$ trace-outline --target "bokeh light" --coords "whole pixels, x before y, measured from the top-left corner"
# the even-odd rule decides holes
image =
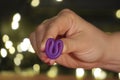
[[[58,73],[58,68],[56,66],[52,66],[48,72],[47,71],[47,76],[51,78],[53,78],[57,77]]]
[[[97,79],[102,80],[106,78],[107,76],[106,72],[104,71],[100,68],[94,68],[93,70],[92,68],[92,73],[96,80]]]
[[[15,57],[14,60],[15,65],[18,66],[21,64],[21,60],[19,58]]]
[[[119,20],[120,18],[120,10],[119,8],[116,12],[116,16]]]
[[[119,80],[120,80],[120,73],[118,73],[118,76]]]
[[[85,73],[84,69],[82,68],[77,68],[76,71],[76,78],[79,79],[83,78],[83,77]]]
[[[21,17],[20,13],[16,13],[15,15],[14,13],[13,20],[15,22],[19,22],[21,18]]]
[[[58,2],[62,2],[64,0],[55,0]]]
[[[11,25],[13,30],[15,30],[19,28],[19,23],[17,22],[12,22],[12,24]]]
[[[9,40],[9,36],[6,34],[4,34],[2,38],[2,39],[4,43]]]
[[[7,55],[7,50],[5,48],[1,48],[0,52],[2,57],[5,58]]]
[[[21,15],[19,13],[15,13],[17,14],[14,14],[12,24],[11,22],[11,26],[12,30],[17,30],[19,27],[19,22],[21,18]]]
[[[9,48],[9,52],[10,54],[14,54],[15,52],[15,48],[13,46]]]
[[[29,38],[24,38],[22,42],[21,43],[17,45],[17,48],[18,52],[24,52],[28,50],[34,53],[34,52],[30,43],[30,42]]]
[[[10,41],[6,41],[5,46],[7,49],[11,48],[13,44],[13,42],[9,40]]]
[[[35,64],[33,65],[33,69],[35,72],[39,72],[40,70],[40,65],[39,64]]]
[[[17,50],[18,52],[22,52],[20,45],[19,43],[17,46]]]
[[[23,52],[27,51],[28,47],[28,45],[27,45],[23,42],[21,42],[20,47]]]
[[[31,3],[32,8],[33,7],[37,7],[40,3],[40,0],[32,0]]]
[[[24,56],[22,54],[18,53],[14,59],[14,63],[17,67],[18,66],[20,65],[22,60],[23,60]]]
[[[31,44],[30,45],[28,49],[29,52],[34,53],[35,53],[35,52]]]
[[[23,54],[19,53],[16,55],[16,58],[20,58],[18,59],[23,60],[24,57]]]

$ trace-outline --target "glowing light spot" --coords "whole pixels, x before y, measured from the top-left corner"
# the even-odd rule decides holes
[[[106,71],[105,73],[102,69],[98,68],[94,68],[93,70],[92,68],[92,73],[96,79],[102,79],[102,80],[106,78],[107,76]]]
[[[12,29],[15,30],[19,28],[19,22],[21,18],[21,15],[19,13],[15,13],[17,14],[14,14],[12,23],[11,24]]]
[[[33,65],[33,69],[35,72],[39,72],[40,70],[40,65],[39,64],[35,64]]]
[[[15,65],[18,66],[21,64],[21,60],[19,58],[15,57],[14,60]]]
[[[1,55],[4,59],[7,55],[7,50],[3,48],[1,48],[0,53],[1,51]]]
[[[11,46],[12,47],[13,44],[12,41],[8,40],[10,41],[6,41],[5,46],[8,50]]]
[[[33,7],[37,7],[40,3],[40,0],[32,0],[31,3],[32,8]]]
[[[23,52],[28,51],[32,53],[35,53],[35,51],[34,51],[30,42],[29,38],[24,38],[22,42],[21,43],[17,45],[17,51],[19,52]]]
[[[28,38],[24,38],[23,42],[26,43],[27,46],[31,45],[30,44],[30,40]]]
[[[82,68],[77,68],[76,71],[76,78],[79,79],[83,78],[83,77],[85,73],[84,69]]]
[[[120,10],[119,8],[116,12],[116,16],[119,20],[120,18]]]
[[[17,45],[17,50],[18,52],[22,52],[20,44]]]
[[[56,66],[52,66],[54,67],[51,67],[49,71],[47,72],[47,76],[51,78],[55,78],[58,74],[58,68]]]
[[[10,54],[14,54],[15,52],[15,48],[13,46],[9,48],[9,52]]]
[[[28,47],[25,43],[22,42],[20,45],[21,50],[23,51],[27,51]]]
[[[12,24],[11,25],[13,30],[15,30],[19,28],[19,23],[17,22],[12,22]]]
[[[118,76],[119,80],[120,80],[120,73],[118,73]]]
[[[17,14],[14,14],[13,19],[14,22],[19,22],[21,18],[21,15],[19,13],[15,13]]]
[[[58,64],[56,63],[53,64],[54,66]]]
[[[30,45],[28,49],[29,52],[34,53],[35,53],[35,52],[31,44]]]
[[[27,51],[28,48],[26,44],[22,42],[20,45],[21,50],[23,51]]]
[[[58,2],[62,2],[64,0],[55,0]]]
[[[16,66],[19,66],[20,65],[22,60],[23,60],[24,57],[23,54],[18,53],[14,59],[14,62]]]
[[[18,53],[16,56],[16,58],[20,59],[18,60],[23,60],[24,57],[23,54]]]
[[[2,39],[4,43],[9,40],[9,36],[6,34],[4,34],[2,38]]]
[[[22,42],[20,43],[21,44],[17,46],[19,47],[17,47],[20,52],[23,51],[27,51],[29,49],[30,45],[30,40],[28,38],[24,38]]]

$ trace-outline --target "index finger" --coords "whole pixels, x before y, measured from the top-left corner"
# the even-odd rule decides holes
[[[59,36],[65,37],[72,25],[72,21],[73,22],[69,14],[68,16],[68,13],[64,14],[60,13],[62,14],[55,17],[55,18],[48,21],[49,22],[44,23],[44,28],[47,28],[45,30],[47,31],[44,32],[44,36],[41,42],[42,42],[41,45],[40,49],[43,50],[45,49],[45,44],[48,39],[48,38],[52,38],[55,39]]]

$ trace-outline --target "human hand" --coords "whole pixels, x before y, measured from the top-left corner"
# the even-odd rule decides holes
[[[44,21],[40,24],[34,32],[30,35],[30,39],[33,47],[40,59],[46,63],[50,63],[51,65],[55,62],[64,66],[71,68],[75,68],[82,67],[86,69],[92,69],[90,68],[101,66],[102,59],[103,61],[105,57],[106,57],[105,52],[108,42],[107,44],[108,39],[108,35],[105,34],[105,33],[98,29],[93,25],[83,19],[72,11],[67,9],[63,10],[59,13],[59,14],[52,18]],[[63,41],[64,45],[63,51],[61,55],[56,59],[50,59],[46,56],[45,51],[45,44],[48,38],[52,38],[57,39],[58,37]]]

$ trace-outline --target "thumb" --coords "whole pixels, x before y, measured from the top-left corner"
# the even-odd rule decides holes
[[[62,53],[64,54],[68,53],[66,54],[76,51],[76,47],[78,47],[74,44],[76,44],[74,40],[69,38],[62,38],[61,40],[63,41],[63,45],[64,45]]]

